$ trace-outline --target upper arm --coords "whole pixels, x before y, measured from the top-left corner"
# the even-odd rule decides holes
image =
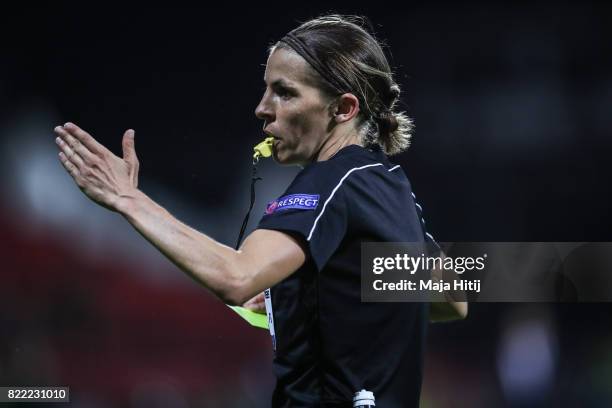
[[[328,166],[316,166],[304,170],[297,176],[281,197],[269,203],[257,229],[249,235],[235,256],[232,256],[231,267],[238,279],[231,286],[231,302],[246,301],[261,291],[278,283],[299,269],[308,259],[312,260],[314,266],[320,271],[337,248],[345,234],[347,223],[346,219],[347,215],[342,189],[334,189],[344,172]]]
[[[241,304],[265,289],[272,286],[281,281],[293,273],[305,263],[307,254],[306,249],[302,241],[286,233],[277,230],[257,229],[247,237],[237,253],[232,266],[235,270],[240,271],[243,278],[239,286],[234,289],[232,297],[232,303]]]

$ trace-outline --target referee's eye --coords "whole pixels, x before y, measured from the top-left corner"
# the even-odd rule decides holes
[[[279,96],[284,99],[288,99],[296,95],[295,94],[292,90],[282,86],[278,86],[274,88],[274,92]]]

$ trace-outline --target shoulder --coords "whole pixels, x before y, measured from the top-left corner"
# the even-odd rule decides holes
[[[304,168],[296,177],[289,188],[299,186],[318,190],[327,195],[338,189],[359,174],[360,178],[372,176],[377,172],[387,172],[391,165],[383,154],[378,154],[360,146],[352,145],[344,148],[335,156],[328,160],[320,162],[313,163]]]

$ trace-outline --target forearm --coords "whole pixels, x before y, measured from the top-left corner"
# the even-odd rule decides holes
[[[246,275],[235,266],[239,252],[218,242],[179,221],[140,190],[134,190],[130,194],[122,197],[117,207],[118,211],[139,233],[182,270],[195,280],[210,290],[227,303],[234,303],[233,299],[238,291],[244,286]]]

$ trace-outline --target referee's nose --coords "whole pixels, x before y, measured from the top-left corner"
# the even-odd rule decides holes
[[[271,122],[274,121],[275,115],[270,103],[269,102],[268,91],[266,91],[263,96],[261,100],[257,106],[255,110],[255,114],[257,118],[261,119],[267,122]]]

